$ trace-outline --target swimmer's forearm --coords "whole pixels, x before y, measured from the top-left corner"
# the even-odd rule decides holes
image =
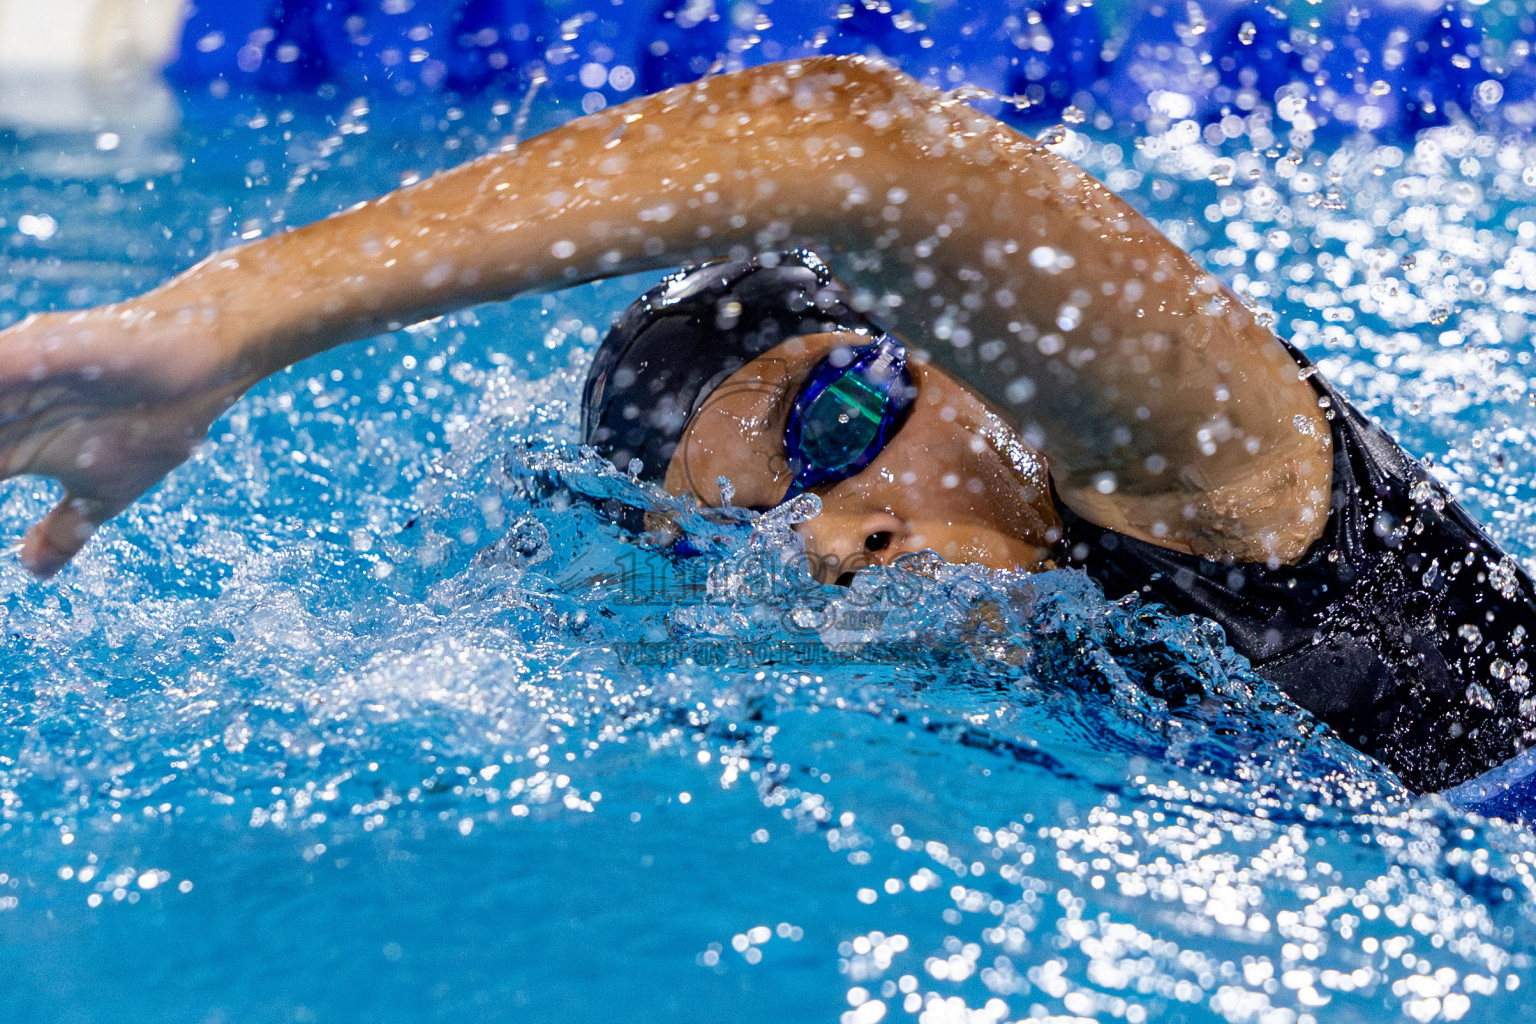
[[[960,178],[977,170],[966,153],[938,154],[915,131],[942,138],[957,117],[979,132],[996,122],[882,67],[861,61],[826,58],[715,77],[612,108],[301,228],[213,256],[137,303],[162,320],[218,324],[228,359],[253,377],[270,373],[318,351],[482,301],[727,254],[804,244],[831,256],[849,278],[877,289],[911,284],[912,265],[895,251],[952,230],[953,213],[942,194],[965,184]],[[918,342],[933,318],[921,302],[887,313]],[[840,253],[875,253],[891,250],[885,269],[838,257]],[[919,290],[952,291],[953,280],[925,281],[919,272]],[[964,250],[958,241],[930,261],[942,267]]]
[[[728,254],[802,244],[820,249],[857,247],[868,242],[860,228],[846,224],[846,194],[862,187],[856,174],[838,172],[866,155],[867,128],[848,118],[849,94],[865,98],[870,81],[892,77],[854,62],[807,61],[822,74],[806,76],[807,99],[796,103],[797,81],[782,68],[761,68],[669,90],[575,122],[312,224],[216,255],[139,301],[163,321],[218,323],[229,371],[252,381],[326,349],[477,303]]]

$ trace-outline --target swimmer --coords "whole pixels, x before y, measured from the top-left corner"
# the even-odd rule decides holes
[[[65,485],[65,498],[22,539],[22,562],[43,577],[57,571],[95,531],[187,457],[215,419],[259,379],[316,352],[476,303],[623,274],[688,265],[632,306],[601,346],[584,395],[585,434],[620,466],[701,502],[767,508],[803,491],[819,495],[824,512],[800,527],[819,575],[830,583],[911,550],[1013,570],[1081,566],[1114,594],[1136,593],[1215,620],[1258,671],[1422,792],[1468,780],[1530,745],[1536,721],[1524,648],[1536,619],[1531,581],[1426,473],[1255,319],[1228,290],[1092,177],[1004,124],[878,63],[858,58],[821,58],[720,75],[609,109],[308,226],[218,254],[142,297],[96,309],[34,316],[0,334],[0,475],[49,475]]]

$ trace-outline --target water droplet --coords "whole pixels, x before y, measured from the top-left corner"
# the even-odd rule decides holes
[[[1428,480],[1420,480],[1410,489],[1410,499],[1417,505],[1431,507],[1438,511],[1444,507],[1445,499],[1437,487]]]
[[[1059,124],[1045,129],[1038,137],[1038,141],[1047,146],[1054,146],[1059,145],[1065,140],[1067,131],[1065,125]]]
[[[1063,120],[1068,124],[1076,125],[1084,122],[1087,116],[1086,112],[1080,108],[1074,105],[1069,105],[1063,110],[1062,115]]]
[[[1190,0],[1186,7],[1186,15],[1189,36],[1198,36],[1204,34],[1209,27],[1208,22],[1202,8],[1194,0]]]
[[[53,217],[46,214],[39,215],[23,214],[17,220],[16,225],[19,232],[42,241],[50,239],[57,231],[58,226],[57,222]]]
[[[1229,158],[1224,158],[1214,161],[1208,176],[1210,180],[1221,186],[1226,186],[1232,184],[1237,171],[1236,161]]]

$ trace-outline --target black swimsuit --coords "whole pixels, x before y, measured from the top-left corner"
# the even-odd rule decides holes
[[[1063,509],[1066,559],[1097,579],[1111,597],[1136,592],[1182,613],[1196,613],[1222,624],[1232,647],[1249,659],[1256,671],[1336,729],[1349,742],[1385,762],[1412,788],[1422,793],[1461,783],[1501,763],[1536,740],[1536,697],[1531,688],[1528,646],[1536,649],[1536,588],[1526,574],[1414,459],[1314,372],[1312,379],[1331,422],[1334,450],[1332,512],[1325,533],[1296,565],[1224,564],[1183,554],[1102,529]]]

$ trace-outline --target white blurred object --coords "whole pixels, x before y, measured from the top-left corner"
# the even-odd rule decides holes
[[[65,70],[94,72],[113,67],[139,67],[159,71],[175,52],[184,15],[184,0],[0,0],[0,70],[11,71]]]
[[[184,0],[0,0],[0,122],[54,129],[93,129],[111,125],[129,126],[144,131],[159,131],[175,121],[175,102],[158,74],[174,55],[185,15]]]

